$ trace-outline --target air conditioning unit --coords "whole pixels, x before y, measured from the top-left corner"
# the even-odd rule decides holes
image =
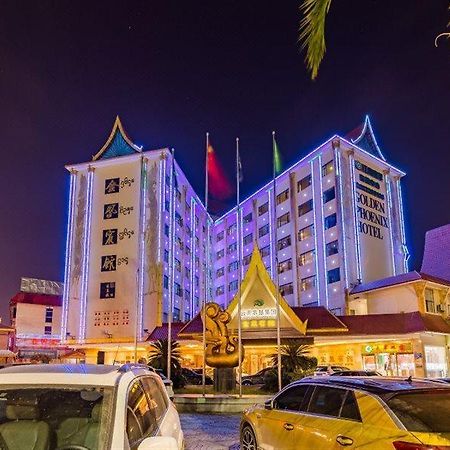
[[[443,305],[439,305],[441,304],[437,305],[437,312],[442,313],[446,312],[445,311],[445,306]]]

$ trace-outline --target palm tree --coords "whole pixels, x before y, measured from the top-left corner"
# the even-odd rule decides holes
[[[289,340],[286,344],[281,346],[281,365],[284,372],[291,373],[300,371],[303,372],[313,369],[317,366],[317,358],[309,356],[311,349],[310,345],[301,344],[296,340]],[[275,353],[270,356],[274,367],[278,365],[278,355]]]
[[[152,342],[150,346],[150,351],[148,357],[148,364],[156,369],[161,369],[167,376],[168,348],[168,339],[163,339]],[[180,346],[177,341],[171,341],[171,372],[176,373],[181,367],[181,361]]]

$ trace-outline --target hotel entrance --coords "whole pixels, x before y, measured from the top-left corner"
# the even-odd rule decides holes
[[[404,377],[415,376],[415,363],[412,342],[399,343],[395,342],[383,342],[379,343],[370,343],[362,345],[362,354],[363,370],[376,371],[385,376],[399,376]]]

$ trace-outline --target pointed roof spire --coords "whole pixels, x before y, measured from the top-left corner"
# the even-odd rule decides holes
[[[349,133],[349,136],[352,142],[373,155],[385,161],[387,160],[382,153],[380,148],[376,140],[370,120],[369,115],[366,114],[364,122],[361,126]],[[357,136],[354,139],[353,136]]]
[[[111,132],[106,142],[103,146],[93,157],[93,162],[99,159],[103,159],[117,157],[128,155],[138,152],[138,153],[142,152],[142,148],[134,144],[128,136],[124,129],[119,116],[117,115]]]

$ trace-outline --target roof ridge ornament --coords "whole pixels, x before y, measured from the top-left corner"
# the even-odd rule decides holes
[[[362,130],[360,134],[357,138],[351,140],[352,143],[357,144],[361,147],[370,152],[370,150],[375,151],[379,157],[384,161],[386,161],[386,159],[381,151],[376,139],[371,123],[369,115],[365,116],[364,124]],[[358,144],[365,139],[367,146],[370,148],[365,148],[362,144]]]
[[[142,152],[142,148],[133,143],[125,131],[119,116],[117,114],[111,132],[107,140],[100,150],[93,156],[92,160],[95,161],[103,159],[128,155]]]

